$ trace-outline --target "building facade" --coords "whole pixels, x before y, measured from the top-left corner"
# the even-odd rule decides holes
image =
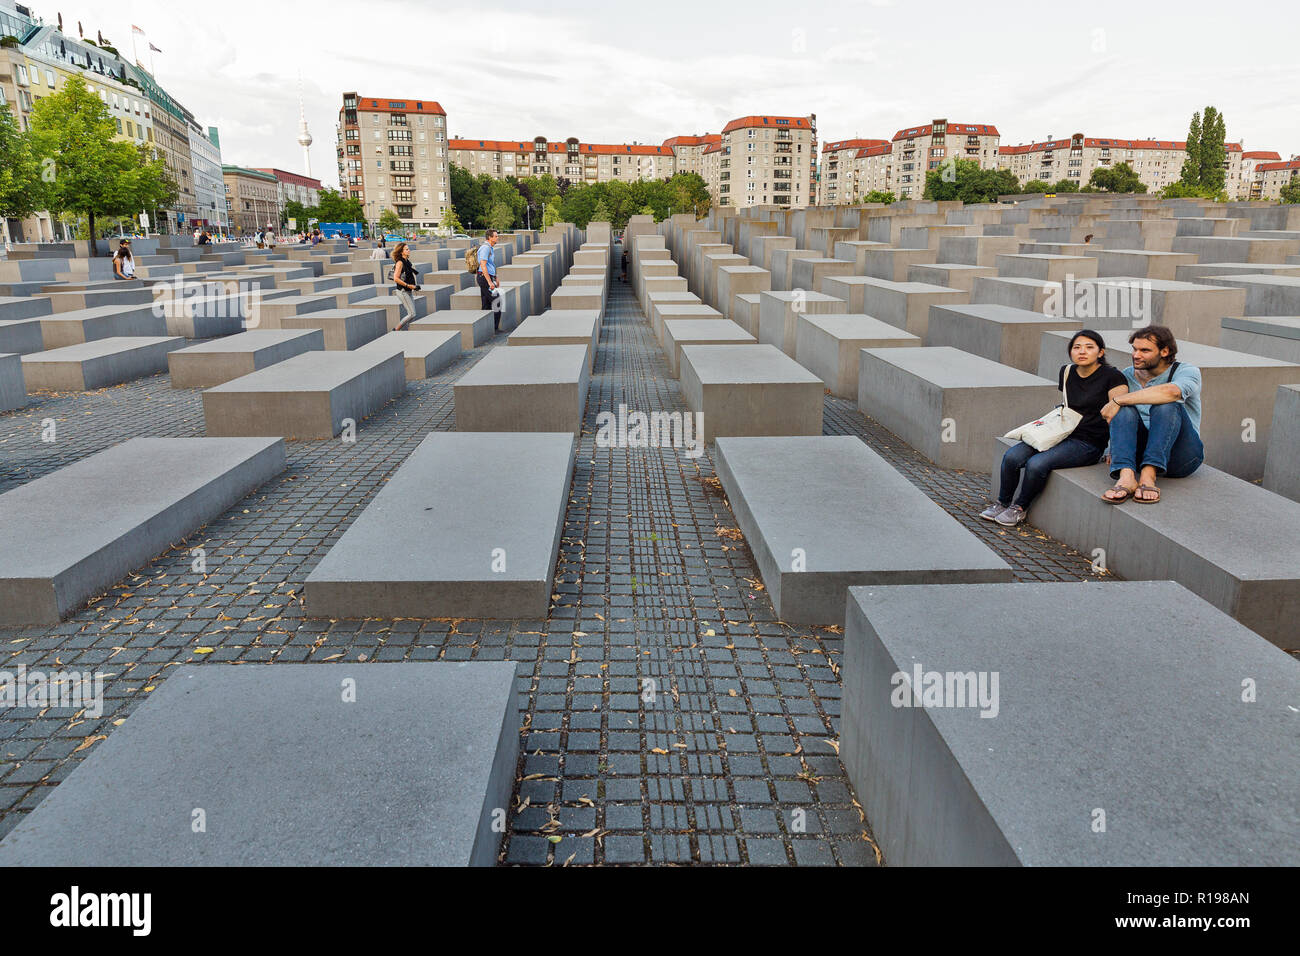
[[[320,201],[321,182],[310,177],[274,168],[258,168],[257,171],[270,174],[277,180],[278,186],[279,205],[282,211],[289,202],[297,202],[308,208],[318,206]],[[298,228],[305,228],[306,223],[298,223]]]
[[[1277,201],[1281,198],[1281,189],[1295,178],[1300,176],[1300,157],[1294,157],[1287,161],[1267,162],[1259,163],[1255,168],[1255,185],[1252,191],[1258,193],[1249,198]]]
[[[274,175],[258,170],[229,165],[222,167],[225,199],[230,227],[237,234],[252,235],[262,228],[279,229],[282,211],[279,201],[279,183]]]
[[[224,177],[219,141],[214,127],[205,131],[187,110],[187,124],[192,166],[196,210],[193,225],[216,227],[226,231],[229,227],[229,220],[225,200]]]
[[[853,203],[868,190],[859,188],[857,181],[857,155],[865,149],[890,145],[885,140],[856,138],[848,140],[828,142],[823,145],[820,173],[820,202],[824,204],[840,204]]]
[[[892,137],[889,150],[867,156],[862,171],[867,181],[887,180],[891,185],[868,188],[882,188],[894,193],[899,200],[923,198],[927,173],[954,159],[976,161],[981,168],[998,169],[1000,136],[996,127],[988,124],[950,123],[945,119],[935,119],[931,123],[900,130]],[[882,165],[889,167],[883,172],[877,168]]]
[[[1229,189],[1230,198],[1241,200],[1261,198],[1259,191],[1262,187],[1263,175],[1257,175],[1258,166],[1265,163],[1274,163],[1283,161],[1280,154],[1274,151],[1248,151],[1242,152],[1238,179],[1233,188]]]
[[[786,208],[799,208],[816,203],[815,181],[817,160],[815,114],[804,117],[754,115],[733,120],[723,128],[720,138],[716,192],[710,185],[710,191],[717,205],[744,208],[757,205],[773,205]]]
[[[514,176],[520,178],[547,175],[577,183],[667,179],[675,172],[674,151],[669,145],[653,146],[638,144],[599,144],[583,143],[574,136],[558,142],[539,136],[531,140],[496,141],[455,138],[448,142],[451,161],[474,175],[486,174],[495,178]]]
[[[710,147],[721,143],[721,134],[703,134],[688,136],[678,136],[665,140],[662,145],[671,149],[674,155],[674,171],[694,173],[703,176],[704,153]]]
[[[438,228],[445,210],[451,208],[450,171],[446,112],[437,102],[428,100],[364,97],[352,91],[344,94],[336,131],[340,189],[344,196],[360,200],[367,220],[375,223],[383,211],[391,208],[406,225],[419,228]]]

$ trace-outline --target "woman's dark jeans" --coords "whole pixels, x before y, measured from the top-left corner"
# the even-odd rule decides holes
[[[1051,472],[1056,469],[1078,467],[1096,464],[1104,454],[1104,450],[1084,441],[1071,437],[1064,440],[1047,451],[1039,452],[1024,442],[1019,442],[1005,452],[1001,464],[1001,481],[998,502],[1004,506],[1014,503],[1027,510],[1030,504],[1042,491]],[[1025,476],[1019,492],[1012,503],[1022,468]]]

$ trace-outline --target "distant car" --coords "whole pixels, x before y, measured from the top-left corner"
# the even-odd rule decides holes
[[[463,233],[454,233],[450,238],[459,239],[469,239],[472,237]]]
[[[384,235],[383,239],[388,242],[395,242],[408,241],[406,236],[392,234]]]

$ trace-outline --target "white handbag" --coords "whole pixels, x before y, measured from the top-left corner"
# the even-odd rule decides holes
[[[1004,438],[1022,441],[1039,451],[1046,451],[1069,437],[1081,421],[1083,416],[1069,407],[1066,389],[1070,368],[1066,367],[1062,380],[1063,403],[1055,407],[1040,419],[1025,424],[1007,433]]]

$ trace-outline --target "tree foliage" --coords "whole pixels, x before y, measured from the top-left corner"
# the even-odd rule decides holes
[[[1300,203],[1300,175],[1293,174],[1292,178],[1280,188],[1280,202],[1290,204]]]
[[[880,190],[871,190],[864,195],[860,196],[857,201],[862,204],[871,204],[876,203],[891,204],[896,201],[896,196],[892,192]]]
[[[388,209],[384,209],[380,214],[377,221],[379,229],[384,232],[396,232],[401,230],[404,225],[401,219],[394,210]]]
[[[1172,195],[1167,187],[1164,196],[1187,196],[1216,197],[1223,189],[1226,177],[1224,166],[1226,158],[1226,128],[1223,115],[1213,106],[1207,106],[1203,112],[1194,113],[1189,128],[1186,145],[1186,157],[1181,171],[1178,188]]]
[[[1065,193],[1076,193],[1080,191],[1080,184],[1075,180],[1067,178],[1063,178],[1053,185],[1051,191],[1058,194]]]
[[[1139,180],[1138,175],[1128,163],[1122,162],[1110,167],[1100,167],[1092,171],[1089,183],[1095,190],[1116,193],[1147,193],[1147,186]]]
[[[959,200],[966,204],[996,202],[1001,195],[1018,194],[1021,190],[1016,176],[1007,169],[983,169],[975,161],[956,158],[927,172],[923,197],[927,200],[951,201]]]
[[[1025,183],[1021,190],[1024,193],[1048,193],[1053,191],[1052,185],[1040,179],[1034,179]]]
[[[308,210],[309,218],[315,218],[323,222],[360,222],[366,217],[360,200],[344,197],[341,192],[330,187],[326,187],[319,192],[318,206]]]
[[[40,164],[33,151],[30,137],[22,132],[7,105],[0,105],[0,217],[21,218],[45,206]]]

